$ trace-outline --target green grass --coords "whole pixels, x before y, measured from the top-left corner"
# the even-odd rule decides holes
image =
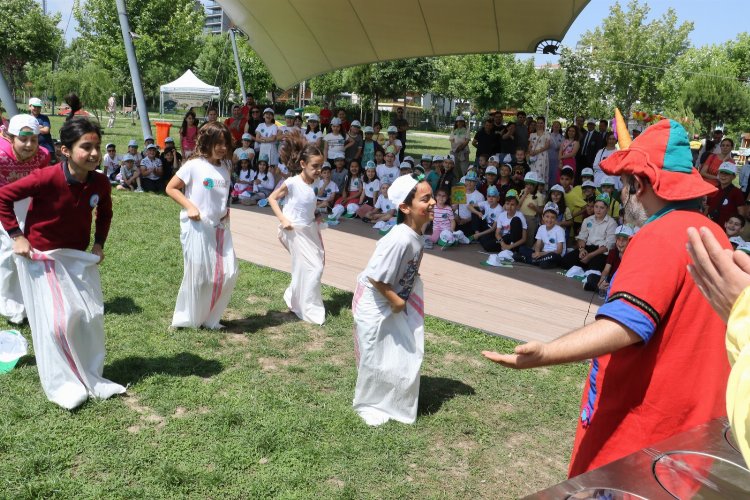
[[[390,422],[379,429],[368,428],[350,408],[356,376],[352,342],[351,294],[324,286],[327,320],[325,327],[307,325],[286,314],[282,296],[289,275],[244,262],[226,317],[227,331],[168,330],[182,271],[176,205],[163,195],[114,193],[114,221],[101,270],[106,312],[107,355],[104,376],[128,386],[128,396],[89,402],[70,413],[45,400],[33,356],[24,357],[15,370],[0,377],[0,498],[432,498],[517,497],[565,479],[585,367],[581,364],[523,372],[510,371],[483,360],[479,353],[482,349],[512,350],[513,342],[428,317],[418,421],[413,426]]]

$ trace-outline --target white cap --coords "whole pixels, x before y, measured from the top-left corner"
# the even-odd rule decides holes
[[[559,215],[559,208],[557,204],[553,202],[550,201],[545,204],[543,209],[543,213],[548,211],[552,211],[556,214]]]
[[[357,120],[355,120],[351,122],[350,126],[352,127],[356,127],[361,128],[361,123]]]
[[[43,103],[42,103],[41,99],[35,97],[31,97],[33,98],[30,98],[28,103],[30,106],[37,107],[42,107]]]
[[[294,110],[292,109],[288,109],[285,113],[285,117],[289,118],[292,117],[296,117],[296,114]]]
[[[432,157],[432,162],[441,162],[444,160],[443,156],[439,155],[436,155]]]
[[[548,190],[552,191],[556,191],[564,194],[565,192],[564,188],[559,184],[555,184]]]
[[[596,188],[596,186],[594,182],[589,180],[582,182],[582,187],[589,187]]]
[[[488,166],[485,170],[485,174],[496,174],[497,176],[497,168],[494,166]]]
[[[310,114],[307,120],[310,121],[319,121],[319,118],[317,114]]]
[[[369,126],[365,126],[363,130],[363,131],[365,134],[370,133],[374,133],[374,131],[373,127]]]
[[[585,168],[581,170],[581,176],[587,176],[594,177],[594,172],[592,168]]]
[[[333,160],[334,161],[338,159],[342,159],[346,157],[345,156],[343,152],[339,151],[331,151],[333,152],[329,152],[329,160]]]
[[[719,167],[718,172],[723,173],[727,173],[732,175],[736,175],[737,173],[736,165],[734,163],[730,162],[726,161],[728,162],[723,162]]]
[[[18,136],[23,128],[30,128],[33,135],[37,135],[40,133],[37,119],[33,116],[29,114],[19,114],[12,117],[9,122],[7,132],[12,135]]]
[[[444,161],[448,161],[455,162],[455,159],[453,154],[448,154],[444,159]]]
[[[388,199],[397,207],[403,202],[419,181],[418,181],[410,175],[404,175],[399,177],[392,183],[388,189]]]
[[[341,124],[341,120],[337,117],[333,117],[335,118],[332,118],[330,123],[333,127],[333,125],[337,125],[340,126]]]
[[[466,120],[464,116],[459,114],[456,118],[455,121],[456,122],[461,121],[466,122]]]
[[[387,132],[388,134],[393,133],[398,133],[398,128],[392,125],[387,128]]]
[[[266,108],[263,110],[263,114],[269,113],[274,114],[274,110],[273,109],[269,107],[270,108]]]
[[[527,172],[524,177],[524,182],[527,183],[531,183],[538,184],[539,180],[536,172],[533,171]]]
[[[499,156],[497,155],[493,155],[489,157],[488,162],[488,163],[491,162],[499,163]]]
[[[615,186],[615,182],[614,177],[610,176],[606,176],[604,177],[603,177],[600,183],[601,186],[606,185]]]
[[[628,225],[621,225],[617,227],[615,232],[616,236],[625,236],[629,238],[633,236],[634,235],[634,231],[632,227]]]
[[[243,140],[252,140],[253,138],[251,134],[249,133],[244,133],[241,138]]]

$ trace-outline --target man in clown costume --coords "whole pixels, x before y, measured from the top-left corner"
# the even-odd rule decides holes
[[[584,388],[581,409],[569,471],[572,477],[609,463],[697,425],[725,415],[725,390],[730,369],[724,344],[725,323],[705,300],[686,268],[690,261],[686,248],[688,227],[707,227],[723,248],[732,248],[723,230],[698,212],[702,198],[715,192],[715,187],[705,182],[693,165],[687,132],[676,122],[665,119],[650,127],[631,143],[623,122],[617,120],[621,149],[600,164],[607,175],[620,175],[623,183],[622,204],[626,219],[645,213],[645,224],[632,240],[608,291],[606,302],[598,310],[595,322],[548,343],[532,342],[516,347],[514,354],[482,353],[490,360],[511,368],[530,368],[591,359],[591,369]]]

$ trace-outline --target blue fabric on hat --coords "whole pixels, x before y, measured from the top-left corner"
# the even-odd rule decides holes
[[[691,173],[693,166],[692,158],[688,136],[684,128],[676,121],[670,120],[670,125],[669,136],[663,163],[663,169],[672,172]]]

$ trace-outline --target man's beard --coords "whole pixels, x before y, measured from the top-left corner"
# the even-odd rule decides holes
[[[637,200],[635,195],[627,193],[627,199],[622,207],[624,223],[630,225],[639,227],[644,225],[648,217],[642,204]]]

